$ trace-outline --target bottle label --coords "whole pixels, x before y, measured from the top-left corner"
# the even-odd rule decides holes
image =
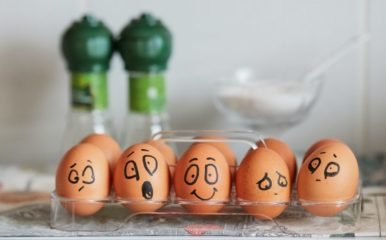
[[[164,111],[166,104],[165,83],[163,74],[142,74],[140,75],[135,75],[130,77],[129,85],[130,87],[130,110],[135,112],[146,113],[159,113]]]
[[[90,110],[106,110],[108,106],[107,81],[106,73],[73,73],[72,77],[71,88],[71,97],[72,107],[77,109]]]

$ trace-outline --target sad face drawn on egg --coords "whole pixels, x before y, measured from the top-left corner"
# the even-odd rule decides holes
[[[206,159],[207,163],[201,167],[201,174],[204,174],[200,177],[210,186],[213,186],[211,195],[207,196],[203,196],[203,194],[199,194],[198,190],[199,189],[195,188],[189,193],[197,198],[204,201],[211,200],[215,195],[218,190],[215,186],[215,185],[218,181],[218,172],[216,164],[210,163],[211,161],[216,162],[216,159],[212,157],[207,157]],[[195,162],[199,161],[198,158],[193,158],[188,162],[191,163],[185,172],[184,178],[184,182],[188,185],[194,185],[197,181],[200,176],[200,167]]]
[[[316,178],[315,179],[316,182],[320,182],[324,179],[326,179],[329,177],[334,177],[338,175],[340,170],[340,166],[337,162],[333,161],[328,161],[327,165],[325,165],[324,170],[322,166],[321,168],[323,169],[322,172],[318,170],[320,166],[322,161],[320,157],[315,157],[310,161],[308,165],[308,169],[312,175],[318,171],[318,174],[315,174]],[[332,155],[334,159],[337,159],[338,157],[334,152]],[[320,156],[324,155],[327,153],[325,152],[320,152]],[[323,177],[320,175],[323,174]]]
[[[272,181],[267,172],[265,172],[264,176],[256,183],[259,190],[260,189],[262,191],[267,191],[271,189],[273,190],[273,195],[278,195],[278,191],[276,191],[276,188],[272,188],[273,186],[273,185]],[[282,174],[277,171],[276,170],[276,175],[278,176],[272,176],[277,178],[277,185],[282,188],[286,188],[288,184],[287,178]]]
[[[140,182],[144,174],[152,177],[157,170],[158,166],[158,160],[154,156],[149,154],[149,149],[139,149],[143,155],[142,160],[139,164],[142,164],[145,170],[140,172],[138,169],[137,161],[133,160],[127,161],[124,168],[124,175],[127,180],[134,180]],[[141,187],[142,197],[148,200],[153,199],[153,187],[151,181],[143,181]],[[128,160],[135,153],[133,151],[127,155]]]
[[[356,193],[359,179],[359,171],[357,161],[355,155],[347,145],[338,142],[324,146],[313,152],[305,161],[300,169],[297,184],[298,197],[303,203],[304,208],[315,215],[320,216],[332,216],[338,213],[348,206],[343,202],[354,197]],[[326,202],[326,204],[313,205],[307,204],[308,201],[321,202]]]
[[[94,183],[95,181],[95,177],[94,170],[91,164],[92,164],[91,160],[88,160],[85,162],[89,163],[83,169],[78,171],[77,167],[76,169],[77,163],[72,164],[70,167],[69,175],[68,176],[68,180],[71,184],[78,185],[79,182],[82,185],[78,188],[78,192],[81,192],[85,187],[86,186]],[[81,172],[81,174],[79,177],[79,172]]]

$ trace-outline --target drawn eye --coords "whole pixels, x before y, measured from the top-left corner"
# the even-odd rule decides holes
[[[320,165],[321,163],[321,159],[319,158],[314,158],[314,160],[313,158],[309,164],[308,163],[308,168],[311,172],[312,175],[317,169]]]
[[[95,182],[95,178],[94,171],[92,167],[93,166],[87,165],[84,169],[82,173],[82,180],[83,178],[82,182],[86,184],[91,184]]]
[[[288,182],[285,176],[284,176],[277,171],[275,172],[277,173],[279,177],[277,181],[278,185],[282,187],[286,187],[288,184]]]
[[[68,177],[68,181],[73,184],[74,184],[78,183],[79,179],[78,172],[76,170],[72,169],[69,174]]]
[[[267,173],[265,173],[264,177],[260,180],[257,182],[258,186],[259,189],[264,191],[270,189],[272,185],[272,182],[270,178],[269,178]]]
[[[132,160],[126,162],[124,169],[124,175],[126,179],[130,179],[135,178],[137,180],[139,180],[138,170],[136,162]]]
[[[217,183],[218,179],[218,174],[216,166],[213,164],[206,164],[205,167],[205,180],[208,184],[212,185],[216,183]]]
[[[186,170],[184,178],[185,183],[189,185],[193,185],[197,180],[199,175],[199,169],[198,165],[194,164],[191,164],[187,170]]]
[[[156,158],[154,156],[148,155],[144,155],[143,158],[143,163],[146,171],[152,176],[156,171],[158,167],[158,163]]]
[[[337,175],[339,173],[340,169],[340,165],[338,163],[334,162],[329,162],[326,167],[324,172],[325,178],[326,179],[328,177],[333,177]]]

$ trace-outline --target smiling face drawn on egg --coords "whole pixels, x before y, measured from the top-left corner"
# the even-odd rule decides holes
[[[221,209],[223,205],[221,202],[228,201],[230,192],[231,180],[231,175],[228,163],[225,157],[218,149],[211,145],[200,143],[194,144],[188,149],[177,163],[174,179],[175,192],[178,199],[184,200],[190,200],[196,203],[191,205],[187,204],[183,205],[189,212],[215,212]],[[205,205],[208,201],[219,202],[218,204]]]
[[[124,175],[127,180],[135,181],[141,184],[141,193],[143,198],[149,200],[153,198],[153,187],[151,181],[145,179],[153,176],[156,172],[158,168],[158,161],[156,157],[152,155],[149,149],[142,148],[139,153],[134,156],[137,158],[131,158],[135,153],[135,151],[130,152],[127,156],[128,161],[125,164],[124,169]],[[139,165],[140,165],[146,171],[139,171]]]
[[[202,196],[202,194],[199,194],[197,188],[195,188],[189,193],[199,199],[205,201],[212,199],[215,195],[218,190],[215,185],[218,181],[218,172],[216,164],[215,166],[216,159],[212,157],[207,157],[205,160],[209,162],[205,163],[201,169],[201,174],[200,171],[200,166],[197,164],[199,160],[198,158],[193,158],[189,160],[190,164],[185,172],[184,177],[184,182],[190,186],[195,184],[199,178],[203,179],[207,185],[212,186],[212,193],[208,196]]]
[[[87,165],[82,169],[77,169],[77,163],[72,164],[70,167],[68,176],[67,180],[72,184],[77,185],[81,184],[80,185],[79,189],[78,187],[78,192],[81,192],[85,187],[86,186],[94,183],[95,181],[95,177],[94,170],[91,164],[92,164],[91,160],[87,160]],[[80,171],[81,175],[79,173]]]
[[[273,183],[267,172],[265,172],[264,176],[256,183],[258,187],[261,191],[266,191],[274,188],[272,188],[272,187],[275,182]],[[280,187],[285,188],[287,187],[288,183],[287,178],[282,174],[277,171],[276,170],[276,175],[278,176],[274,176],[272,177],[277,178],[276,184]],[[273,195],[278,195],[278,192],[274,190]]]

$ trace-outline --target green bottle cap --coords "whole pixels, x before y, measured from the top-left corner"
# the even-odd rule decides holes
[[[172,51],[172,36],[168,29],[163,25],[161,21],[153,17],[152,15],[145,13],[138,18],[131,21],[122,31],[117,44],[118,50],[124,61],[126,70],[130,71],[145,72],[157,72],[165,70],[167,67],[167,63]]]
[[[62,46],[62,52],[67,62],[68,67],[71,72],[103,72],[109,70],[109,65],[113,52],[113,36],[109,29],[99,20],[90,15],[85,15],[81,20],[73,23],[64,33],[62,37],[61,48]]]

